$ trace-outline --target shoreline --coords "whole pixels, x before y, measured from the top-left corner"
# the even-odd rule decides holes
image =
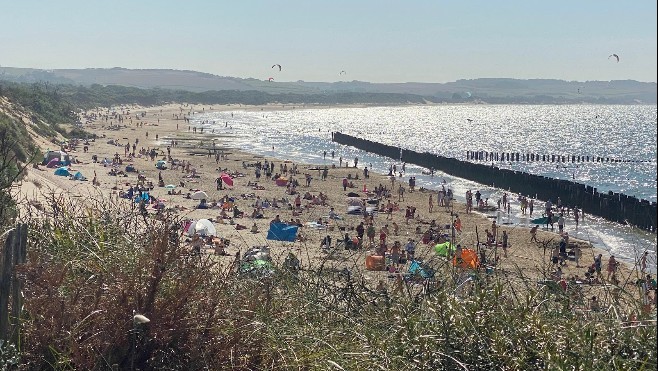
[[[121,179],[106,174],[107,169],[91,161],[92,154],[98,155],[99,159],[123,152],[123,147],[107,144],[111,138],[123,145],[136,139],[146,148],[157,147],[166,155],[165,147],[156,144],[169,137],[176,141],[186,138],[184,146],[170,148],[172,157],[190,161],[201,177],[185,185],[187,189],[199,188],[207,191],[211,202],[227,194],[237,198],[241,195],[258,195],[269,199],[286,197],[284,189],[277,187],[270,181],[256,179],[251,168],[243,168],[241,162],[274,161],[278,167],[284,160],[250,153],[219,143],[229,158],[218,163],[204,156],[192,156],[191,152],[205,152],[205,147],[191,143],[198,140],[200,145],[209,140],[205,134],[188,132],[186,128],[174,129],[182,120],[173,119],[176,113],[183,111],[184,106],[172,104],[166,106],[148,107],[132,107],[130,117],[137,113],[146,112],[146,116],[140,119],[144,126],[137,127],[138,119],[134,117],[134,123],[124,122],[125,128],[117,130],[109,130],[104,122],[98,120],[84,125],[86,129],[105,136],[91,145],[88,153],[74,152],[84,164],[72,166],[81,170],[91,182],[91,172],[96,171],[100,187],[93,187],[78,187],[82,182],[65,179],[31,169],[26,183],[35,180],[52,184],[55,188],[78,192],[102,192],[107,195],[116,194],[136,182],[136,175]],[[246,219],[239,222],[249,227],[255,222],[260,232],[255,234],[237,231],[232,225],[216,224],[218,232],[237,242],[227,250],[233,256],[238,249],[243,252],[253,245],[270,244],[283,253],[291,251],[308,256],[308,262],[318,261],[326,256],[319,247],[320,241],[327,231],[316,231],[302,228],[308,239],[302,246],[274,243],[264,238],[269,222],[274,216],[274,210],[264,209],[264,219]],[[446,209],[429,213],[427,209],[429,193],[417,191],[405,194],[406,200],[400,202],[400,213],[395,212],[388,221],[382,213],[374,220],[377,229],[386,224],[397,223],[400,230],[397,236],[390,236],[404,244],[407,238],[419,239],[415,232],[415,227],[427,225],[434,219],[440,225],[451,224],[450,214]],[[543,249],[535,249],[529,242],[529,229],[501,225],[499,229],[509,231],[511,245],[508,258],[501,258],[499,268],[514,269],[519,266],[534,277],[543,271],[548,259]],[[342,215],[346,207],[345,194],[339,184],[344,175],[360,175],[359,183],[355,187],[357,191],[363,186],[362,168],[331,168],[329,180],[323,181],[309,169],[323,165],[298,164],[301,172],[300,183],[304,172],[312,173],[313,179],[310,187],[299,186],[300,191],[315,194],[321,192],[329,196],[329,203]],[[485,216],[465,213],[465,205],[457,202],[453,210],[460,216],[465,230],[456,241],[467,247],[474,247],[477,240],[474,230],[477,225],[480,240],[491,221]],[[197,201],[185,199],[180,196],[168,195],[164,188],[155,187],[151,195],[165,200],[167,207],[179,208],[180,214],[192,218],[215,218],[220,210],[204,209],[194,209]],[[296,218],[306,222],[327,216],[330,207],[309,206],[296,216],[286,209],[277,209],[283,219]],[[245,175],[235,178],[236,184],[230,192],[217,192],[214,188],[217,167]],[[156,185],[159,172],[152,161],[137,157],[133,162],[137,169]],[[345,216],[342,223],[332,221],[334,230],[329,233],[335,240],[339,239],[341,226],[352,235],[352,229],[362,218]],[[379,184],[390,186],[390,181],[385,175],[372,173],[365,184],[370,190]],[[165,170],[161,172],[166,184],[179,184],[184,175],[181,171]],[[605,251],[593,248],[583,250],[582,267],[591,264],[594,255],[598,253],[604,254],[604,266],[607,256]],[[406,225],[403,207],[408,205],[416,207],[419,212],[419,218]],[[584,270],[569,262],[563,271],[565,278],[575,273],[582,277]],[[254,199],[248,197],[235,201],[242,211],[249,212]],[[418,245],[421,255],[427,259],[436,258],[431,246]],[[539,230],[537,235],[540,240],[545,241],[557,238],[557,233]],[[633,266],[626,263],[618,274],[623,278],[628,277],[633,271]],[[213,111],[235,110],[235,105],[212,106]],[[255,190],[248,186],[252,181],[257,181],[264,185],[265,190]],[[359,265],[372,250],[362,249],[358,257]],[[247,107],[255,112],[267,108],[281,109],[277,107]],[[38,187],[34,187],[23,194],[35,193]],[[196,105],[187,105],[192,111]]]

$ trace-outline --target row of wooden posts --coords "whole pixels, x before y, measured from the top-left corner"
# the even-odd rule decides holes
[[[498,167],[476,162],[445,157],[427,152],[421,153],[360,138],[355,137],[337,132],[333,132],[332,137],[334,142],[354,147],[368,152],[395,159],[401,159],[408,163],[435,170],[485,185],[507,190],[521,195],[534,195],[541,200],[556,200],[559,196],[563,204],[572,207],[577,207],[588,214],[598,216],[614,222],[633,225],[644,230],[656,232],[658,225],[658,210],[656,202],[652,202],[631,196],[612,192],[598,192],[596,188],[572,181],[552,178]]]
[[[609,163],[634,163],[651,162],[651,160],[634,160],[595,156],[575,155],[551,155],[530,153],[508,152],[469,151],[466,151],[466,160],[471,161],[500,162],[560,162],[564,163],[566,162],[577,163],[586,162]]]
[[[27,224],[20,224],[2,236],[6,238],[3,245],[3,249],[0,253],[0,339],[15,344],[19,344],[21,328],[21,316],[23,301],[23,288],[24,284],[21,278],[17,273],[16,267],[26,262],[27,230]]]

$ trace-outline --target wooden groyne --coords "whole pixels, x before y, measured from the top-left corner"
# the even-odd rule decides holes
[[[511,170],[498,168],[492,165],[487,165],[440,156],[428,152],[420,153],[340,133],[334,131],[332,138],[334,142],[354,147],[369,152],[395,159],[401,158],[406,162],[430,169],[439,170],[448,174],[486,185],[525,195],[532,195],[539,199],[555,201],[559,196],[563,205],[581,208],[585,213],[601,217],[607,220],[619,223],[633,225],[644,230],[656,232],[657,228],[657,202],[651,202],[611,191],[606,193],[599,193],[596,188],[567,180],[563,180]]]
[[[548,155],[544,154],[511,152],[499,152],[477,151],[466,151],[466,159],[470,161],[499,162],[541,162],[574,163],[590,162],[607,163],[639,163],[652,162],[652,160],[622,159],[617,158],[583,155],[559,155],[552,154]]]

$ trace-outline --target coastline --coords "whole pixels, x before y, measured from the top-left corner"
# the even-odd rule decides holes
[[[243,168],[243,162],[251,164],[263,160],[273,161],[278,167],[284,160],[243,152],[222,141],[222,137],[190,132],[183,120],[173,118],[178,114],[191,114],[197,106],[197,112],[224,111],[239,109],[257,111],[291,109],[296,106],[282,107],[278,105],[256,106],[229,105],[223,106],[210,106],[170,104],[156,107],[130,107],[132,122],[124,120],[122,128],[115,130],[110,128],[115,122],[98,120],[87,123],[82,127],[103,137],[90,144],[89,152],[85,153],[79,149],[72,153],[84,163],[71,166],[89,178],[88,182],[75,181],[53,175],[50,169],[31,170],[24,184],[23,196],[33,197],[41,190],[50,187],[57,190],[86,195],[100,194],[115,197],[137,181],[135,172],[124,178],[107,175],[108,169],[90,159],[95,154],[100,159],[111,158],[116,154],[123,155],[123,145],[139,140],[139,147],[159,149],[161,159],[166,152],[166,143],[172,140],[179,142],[179,146],[170,148],[172,157],[189,161],[199,176],[188,182],[184,172],[164,169],[161,173],[165,184],[178,184],[184,180],[183,195],[194,188],[208,192],[210,202],[218,200],[225,195],[234,196],[240,209],[250,214],[254,200],[251,195],[272,199],[293,198],[285,193],[285,188],[276,186],[272,181],[255,178],[252,167]],[[265,244],[273,246],[274,255],[281,257],[292,251],[304,257],[305,264],[315,264],[327,256],[320,248],[320,240],[329,233],[335,241],[341,238],[343,227],[353,236],[352,230],[362,218],[345,215],[347,197],[340,184],[342,177],[359,175],[354,191],[358,192],[364,184],[369,190],[380,184],[391,187],[390,179],[382,174],[370,173],[370,178],[364,182],[362,168],[330,168],[328,180],[322,181],[315,170],[316,164],[298,164],[301,174],[297,177],[303,184],[303,173],[311,173],[313,178],[310,187],[300,186],[298,190],[316,195],[321,192],[329,197],[328,206],[308,205],[300,215],[295,215],[288,209],[264,209],[264,219],[244,219],[238,222],[247,226],[246,230],[238,231],[233,225],[216,223],[218,233],[233,241],[227,250],[230,256],[251,247]],[[437,208],[431,214],[428,210],[428,192],[405,193],[405,200],[399,202],[401,211],[392,213],[390,220],[383,213],[374,219],[378,231],[383,225],[395,223],[399,226],[398,235],[389,238],[405,243],[408,238],[419,239],[415,232],[417,226],[426,227],[434,219],[438,225],[452,224],[451,210]],[[546,273],[546,267],[550,267],[550,252],[529,242],[530,236],[527,228],[501,225],[499,229],[508,231],[510,246],[507,258],[501,257],[498,267],[505,270],[520,269],[531,277],[542,278]],[[326,217],[331,206],[345,217],[340,221],[330,221],[329,230],[315,230],[303,227],[301,232],[307,235],[307,242],[294,244],[268,241],[264,238],[270,221],[278,212],[283,220],[300,219],[303,223]],[[452,212],[459,215],[464,230],[455,241],[465,247],[474,247],[478,239],[483,240],[484,230],[491,227],[491,220],[480,214],[466,214],[464,203],[455,203]],[[178,209],[179,215],[193,219],[217,217],[219,210],[194,208],[198,201],[186,199],[182,196],[167,194],[167,189],[156,186],[151,193],[154,197],[165,199],[166,208]],[[236,178],[234,187],[227,191],[216,191],[214,183],[219,168],[244,175]],[[159,173],[152,160],[138,158],[132,163],[145,177],[156,185]],[[374,253],[373,249],[363,249],[355,256],[342,254],[343,263],[365,265],[365,256]],[[596,254],[604,254],[604,266],[608,252],[593,248],[584,248],[581,265],[585,267],[591,264]],[[218,163],[204,154],[213,142],[229,158]],[[436,258],[431,245],[418,245],[418,255],[428,260]],[[585,270],[569,263],[562,269],[565,277],[577,274],[582,277]],[[404,217],[404,208],[408,205],[418,209],[418,218],[407,224]],[[540,229],[537,234],[539,241],[559,241],[558,234]],[[629,280],[634,267],[624,263],[619,273],[620,281]],[[247,185],[253,181],[262,184],[265,189],[255,189]],[[90,185],[95,170],[100,186]],[[260,232],[251,234],[249,229],[255,222]],[[106,143],[114,139],[120,146]],[[146,116],[136,118],[142,111]]]

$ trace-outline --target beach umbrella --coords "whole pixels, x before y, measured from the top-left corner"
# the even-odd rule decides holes
[[[233,186],[233,180],[230,176],[230,175],[223,172],[220,175],[220,177],[225,184],[229,186]]]
[[[197,191],[191,195],[191,199],[198,200],[207,199],[205,200],[209,199],[209,198],[206,192],[202,191]]]
[[[175,189],[176,187],[176,185],[170,184],[168,185],[166,185],[165,188],[168,189]]]
[[[207,219],[199,219],[195,224],[194,228],[195,232],[202,236],[216,236],[217,232],[215,227],[213,223]]]

